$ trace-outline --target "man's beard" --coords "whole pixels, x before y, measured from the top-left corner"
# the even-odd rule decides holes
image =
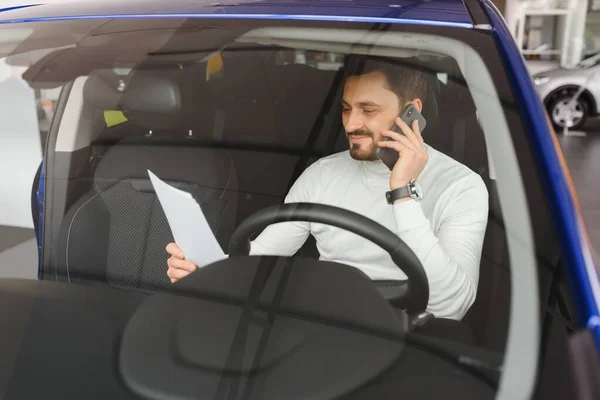
[[[366,148],[362,148],[359,144],[354,143],[350,140],[351,136],[367,136],[373,139],[375,134],[368,130],[364,129],[351,132],[347,132],[347,135],[349,143],[349,151],[352,158],[356,160],[363,161],[374,161],[378,159],[376,153],[377,147],[374,140],[372,140],[371,144]]]

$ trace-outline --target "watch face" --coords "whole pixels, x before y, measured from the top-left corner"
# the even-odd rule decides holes
[[[423,199],[423,191],[421,185],[415,180],[414,179],[411,183],[411,190],[413,199],[417,200],[419,201]]]

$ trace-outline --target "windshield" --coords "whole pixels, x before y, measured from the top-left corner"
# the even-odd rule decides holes
[[[533,221],[549,221],[516,104],[492,40],[487,33],[399,26],[387,31],[375,31],[370,25],[155,18],[90,20],[3,25],[0,30],[2,121],[12,137],[0,147],[0,183],[12,192],[0,209],[0,225],[33,229],[34,278],[61,283],[60,291],[90,298],[109,308],[119,346],[119,378],[135,393],[168,393],[184,398],[196,389],[229,399],[244,393],[252,398],[289,398],[349,395],[380,397],[387,385],[424,390],[423,398],[435,398],[442,387],[425,383],[443,375],[460,391],[495,395],[501,378],[512,318],[533,308],[538,283],[526,277],[542,262],[557,262],[558,246],[539,246],[554,241],[553,229]],[[530,308],[511,305],[512,279],[519,279],[526,290],[517,293]],[[516,339],[535,331],[524,323]],[[81,310],[85,320],[97,310]]]

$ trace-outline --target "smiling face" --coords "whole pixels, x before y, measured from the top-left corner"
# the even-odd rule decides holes
[[[381,140],[381,132],[390,129],[399,113],[399,100],[397,95],[391,91],[384,75],[379,72],[371,72],[366,74],[348,77],[344,86],[342,119],[349,142],[350,154],[355,160],[368,161],[376,160],[377,142]]]

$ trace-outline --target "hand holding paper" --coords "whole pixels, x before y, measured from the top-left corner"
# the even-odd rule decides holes
[[[173,187],[160,179],[148,169],[149,177],[170,225],[175,241],[184,253],[187,260],[191,261],[200,268],[209,264],[227,258],[216,239],[202,211],[200,206],[191,194]]]

